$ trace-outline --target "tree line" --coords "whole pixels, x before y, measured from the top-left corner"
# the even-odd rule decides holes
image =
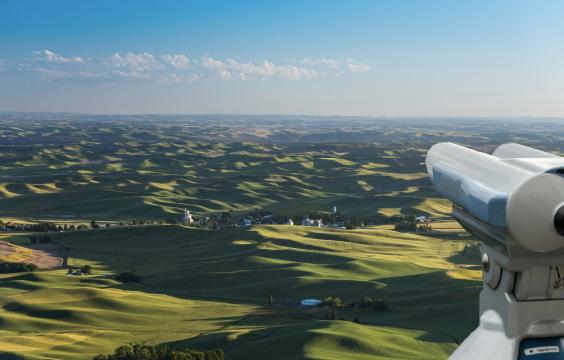
[[[113,354],[107,355],[100,354],[95,356],[92,360],[224,360],[224,354],[222,350],[218,349],[202,351],[198,351],[189,349],[181,350],[173,349],[163,344],[152,346],[143,344],[132,343],[125,345],[123,345],[115,349]]]

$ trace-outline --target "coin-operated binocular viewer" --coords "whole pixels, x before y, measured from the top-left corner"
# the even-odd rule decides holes
[[[517,144],[504,144],[497,148],[492,155],[476,151],[451,143],[439,143],[431,148],[427,154],[426,165],[435,190],[453,202],[453,215],[465,229],[483,241],[481,249],[484,286],[480,296],[480,325],[459,347],[451,356],[452,360],[564,360],[564,158],[553,154]]]

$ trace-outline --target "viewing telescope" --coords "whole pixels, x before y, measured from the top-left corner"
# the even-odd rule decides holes
[[[483,280],[484,285],[480,295],[479,325],[451,356],[450,360],[564,360],[564,158],[556,155],[514,143],[501,145],[490,155],[451,143],[438,143],[427,152],[426,164],[429,175],[436,191],[453,202],[453,216],[467,231],[483,241],[481,252]]]

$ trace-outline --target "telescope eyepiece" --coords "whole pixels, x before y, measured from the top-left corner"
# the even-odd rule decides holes
[[[490,263],[489,256],[486,254],[488,253],[483,253],[481,258],[482,262],[482,269],[484,273],[488,273],[490,269]]]
[[[560,235],[564,236],[564,205],[562,205],[557,211],[554,218],[554,225],[556,230]]]

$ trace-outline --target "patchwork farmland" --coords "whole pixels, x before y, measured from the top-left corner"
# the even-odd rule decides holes
[[[516,141],[560,154],[564,128],[548,119],[529,122],[507,119],[494,128],[487,121],[456,119],[398,119],[392,124],[384,119],[288,117],[196,116],[111,117],[82,115],[2,113],[0,119],[0,260],[4,263],[37,263],[40,269],[32,272],[13,272],[0,274],[0,351],[5,359],[89,359],[128,343],[166,344],[177,349],[222,349],[227,359],[445,359],[476,325],[478,295],[481,288],[478,243],[450,218],[450,203],[433,192],[423,163],[426,150],[437,141],[453,141],[486,151],[503,142]],[[299,226],[301,217],[330,217],[334,206],[348,229]],[[432,219],[432,231],[395,231],[394,220],[417,215]],[[296,219],[296,226],[253,221],[252,226],[242,226],[239,220],[250,214],[270,214],[277,219]],[[305,298],[324,299],[324,306],[311,308],[298,305]],[[190,225],[180,219],[187,208],[198,222]],[[61,267],[64,257],[74,270],[89,269],[79,276]],[[119,274],[135,274],[139,282],[120,281]],[[36,231],[42,225],[48,232]]]

